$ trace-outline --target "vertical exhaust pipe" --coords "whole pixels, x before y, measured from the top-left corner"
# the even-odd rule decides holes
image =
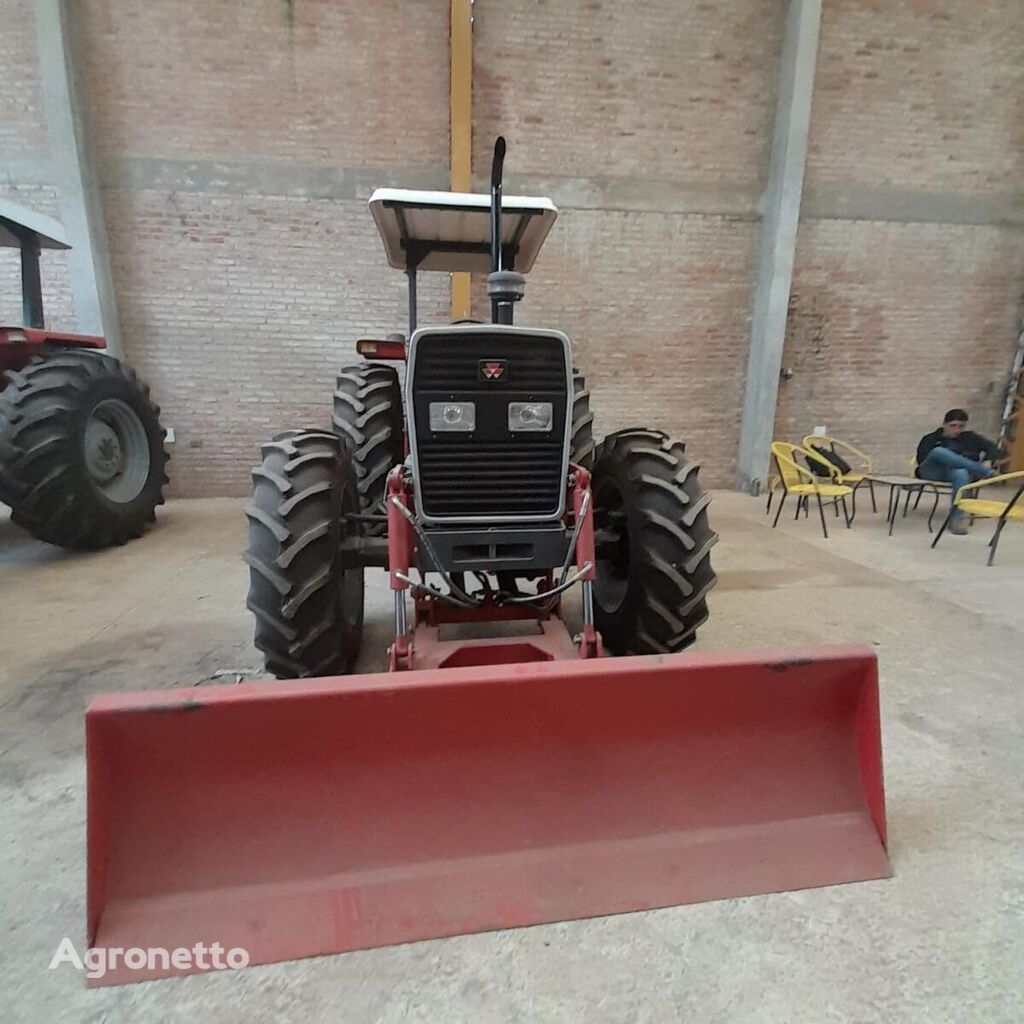
[[[513,303],[521,299],[525,291],[525,278],[512,270],[505,270],[503,264],[502,235],[502,187],[503,165],[506,149],[505,137],[499,136],[495,142],[492,160],[490,188],[491,248],[491,273],[488,277],[488,292],[491,302],[492,322],[511,325],[513,321]]]
[[[505,137],[499,136],[496,140],[493,153],[490,186],[491,208],[491,270],[493,274],[502,270],[501,231],[501,212],[502,190],[503,164],[506,151]]]

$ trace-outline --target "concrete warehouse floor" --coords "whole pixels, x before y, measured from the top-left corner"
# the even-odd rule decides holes
[[[608,1021],[769,1022],[1018,1022],[1024,1018],[1024,799],[1024,699],[1024,529],[1008,526],[996,568],[984,566],[987,523],[930,551],[923,513],[898,522],[894,538],[885,537],[884,514],[866,514],[825,542],[814,519],[769,529],[761,502],[731,493],[718,495],[711,513],[722,538],[714,559],[721,579],[699,647],[707,649],[822,640],[870,642],[879,652],[893,879],[435,941],[220,974],[91,991],[72,967],[46,968],[63,935],[83,944],[84,820],[83,707],[96,691],[196,685],[222,670],[258,671],[244,600],[247,580],[239,554],[246,538],[239,500],[176,501],[162,510],[158,529],[122,549],[77,557],[34,542],[0,517],[0,614],[4,635],[0,688],[0,917],[2,932],[0,999],[7,1021],[444,1021]],[[364,668],[380,668],[390,621],[382,574],[374,575]]]

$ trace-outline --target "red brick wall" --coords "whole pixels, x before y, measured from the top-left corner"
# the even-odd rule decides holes
[[[448,4],[445,0],[381,0],[371,3],[339,3],[327,0],[208,0],[197,4],[161,0],[88,0],[82,6],[81,21],[94,128],[101,155],[240,157],[251,160],[292,160],[346,167],[429,166],[447,162]]]
[[[37,57],[36,37],[32,0],[0,0],[0,198],[54,217],[59,217],[56,189],[21,178],[27,165],[45,162],[47,155],[47,134]],[[75,324],[70,295],[66,254],[46,249],[41,258],[45,314],[51,328],[73,330]],[[19,253],[14,249],[0,247],[0,324],[22,324]]]
[[[100,165],[125,157],[161,158],[187,177],[189,188],[107,188],[104,194],[120,317],[128,356],[152,384],[178,440],[171,465],[175,492],[193,495],[247,493],[260,442],[287,426],[328,426],[335,370],[354,358],[357,337],[405,327],[405,279],[388,269],[364,199],[319,199],[302,196],[305,174],[315,195],[315,175],[339,168],[444,168],[447,164],[447,3],[442,0],[356,4],[266,1],[241,5],[223,0],[190,6],[186,17],[180,4],[110,0],[85,7],[86,72]],[[287,195],[256,183],[250,195],[240,195],[208,161],[234,166],[244,176],[254,167],[272,170],[274,183],[292,179]],[[436,317],[448,301],[447,279],[439,275],[420,286],[422,318]]]
[[[949,406],[966,406],[977,429],[995,437],[1024,293],[1024,240],[1019,209],[1015,228],[956,221],[999,220],[1018,198],[1024,159],[1024,25],[1019,4],[994,0],[902,0],[896,3],[826,0],[818,60],[806,185],[805,217],[800,228],[784,362],[796,375],[781,385],[777,434],[794,440],[820,423],[875,455],[883,468],[905,472],[919,436],[935,425]],[[814,217],[812,212],[838,200],[855,220]]]
[[[36,55],[36,39],[32,0],[1,0],[0,5],[0,152],[8,154],[34,150],[44,150],[46,145],[46,128]]]
[[[733,484],[757,232],[755,220],[687,212],[691,197],[677,187],[757,196],[766,177],[781,24],[773,5],[739,0],[713,4],[661,0],[638,6],[590,2],[514,3],[480,0],[474,5],[474,170],[486,175],[495,134],[509,138],[508,173],[541,177],[555,189],[561,215],[531,277],[519,319],[565,329],[574,343],[577,363],[592,385],[596,427],[601,433],[631,425],[656,426],[685,439],[712,484]],[[582,197],[562,200],[557,191],[566,178],[586,179]]]
[[[1020,188],[1024,123],[1024,12],[1018,0],[824,0],[816,79],[807,178],[808,187],[855,182],[898,185],[929,190],[950,189],[970,192]]]
[[[43,249],[40,255],[40,264],[45,322],[48,327],[55,330],[75,331],[77,327],[71,294],[67,251]],[[0,324],[23,324],[20,254],[16,248],[0,247]],[[57,191],[54,187],[42,185],[17,185],[5,182],[0,177],[0,198],[59,220],[60,214]]]
[[[178,492],[192,494],[246,493],[260,443],[278,431],[296,426],[329,427],[334,375],[340,364],[355,361],[354,339],[404,326],[405,304],[404,277],[386,267],[373,223],[363,201],[317,201],[299,198],[219,196],[107,190],[106,199],[122,327],[129,358],[155,387],[167,425],[175,426],[174,479]],[[447,279],[439,275],[422,288],[421,308],[427,318],[448,304]]]
[[[172,0],[84,0],[74,6],[89,118],[102,181],[119,309],[129,356],[151,382],[178,437],[171,482],[183,494],[245,493],[260,439],[292,423],[327,423],[334,370],[360,335],[404,325],[404,280],[386,266],[364,201],[374,183],[445,186],[448,154],[448,2],[384,0],[371,4],[302,0],[209,1],[188,5]],[[562,213],[530,282],[519,320],[565,328],[593,387],[599,431],[645,422],[686,438],[712,484],[731,485],[734,473],[759,224],[754,212],[767,172],[781,26],[780,5],[752,0],[653,0],[640,6],[576,0],[477,0],[474,6],[474,172],[482,183],[495,133],[509,137],[509,187],[547,189]],[[1024,27],[1017,0],[825,0],[807,179],[785,360],[796,376],[782,385],[777,433],[794,438],[823,422],[900,468],[917,435],[949,405],[967,403],[980,429],[993,430],[1024,279],[1024,235],[1018,226],[992,226],[1011,215],[1024,146]],[[56,215],[56,197],[45,176],[46,137],[29,0],[0,0],[0,172],[0,194]],[[46,256],[47,313],[54,326],[74,326],[63,256]],[[448,278],[423,275],[423,320],[446,317]],[[18,316],[16,262],[0,251],[0,316]]]
[[[861,221],[810,220],[801,225],[784,360],[795,376],[781,385],[776,433],[795,441],[819,424],[875,456],[880,468],[906,473],[920,435],[936,427],[948,407],[967,407],[977,430],[995,438],[1011,357],[1018,303],[1024,284],[1024,249],[1020,230],[969,225],[902,224]]]
[[[486,171],[493,137],[500,130],[513,144],[509,164],[536,174],[629,178],[650,181],[762,185],[766,166],[781,23],[774,5],[746,0],[650,0],[641,5],[573,0],[555,2],[479,0],[474,4],[474,160],[477,171]]]
[[[687,441],[689,452],[702,463],[706,480],[718,486],[732,485],[738,440],[755,239],[753,223],[723,218],[570,209],[564,212],[531,277],[518,319],[519,323],[563,328],[573,342],[576,366],[587,376],[598,435],[629,426],[656,427]]]
[[[72,331],[77,329],[70,287],[67,251],[43,249],[40,255],[40,270],[42,286],[45,322],[50,329]],[[0,248],[0,324],[19,325],[23,323],[20,254],[16,248]],[[55,188],[43,186],[22,186],[17,188],[0,184],[0,197],[24,207],[59,219],[59,207]]]

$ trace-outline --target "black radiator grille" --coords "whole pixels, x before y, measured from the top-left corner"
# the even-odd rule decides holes
[[[440,519],[526,517],[550,517],[558,514],[564,494],[563,466],[567,407],[567,385],[564,347],[560,337],[494,332],[464,332],[452,335],[425,336],[418,343],[411,381],[420,503],[426,515]],[[429,403],[439,401],[472,401],[476,407],[476,430],[470,435],[429,430]],[[512,401],[550,401],[554,407],[554,420],[551,432],[509,434],[507,405]],[[482,379],[481,363],[501,360],[505,370],[500,380]]]
[[[420,448],[419,457],[420,483],[424,509],[431,516],[463,515],[482,516],[507,514],[554,514],[559,506],[563,486],[561,442],[534,443],[476,444],[470,441],[429,444]]]

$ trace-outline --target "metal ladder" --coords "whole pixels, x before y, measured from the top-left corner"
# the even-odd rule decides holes
[[[1024,319],[1022,321],[1017,341],[1017,346],[1008,383],[998,444],[1010,455],[1006,472],[1024,470]]]

